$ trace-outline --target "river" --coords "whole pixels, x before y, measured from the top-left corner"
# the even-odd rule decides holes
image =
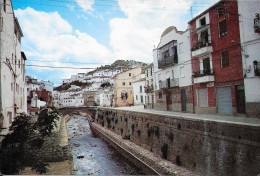
[[[74,170],[75,168],[74,174],[79,175],[143,175],[143,173],[126,160],[121,154],[116,151],[110,146],[99,138],[92,135],[88,121],[85,117],[74,115],[67,123],[68,132],[70,137],[70,143],[72,150],[73,157],[74,163]]]

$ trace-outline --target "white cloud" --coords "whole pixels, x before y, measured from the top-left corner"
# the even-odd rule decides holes
[[[115,18],[110,21],[111,34],[110,35],[110,44],[114,50],[116,58],[127,59],[136,59],[142,61],[148,62],[152,62],[152,53],[153,47],[158,45],[160,38],[160,36],[165,29],[170,26],[176,26],[180,30],[185,30],[187,26],[187,22],[182,20],[183,16],[182,15],[190,9],[191,4],[192,0],[167,0],[163,1],[159,0],[148,1],[140,0],[136,0],[126,1],[118,0],[118,3],[121,9],[127,16],[127,18]]]
[[[92,7],[93,3],[94,5],[94,0],[75,0],[80,7],[85,11],[93,10]]]
[[[102,45],[96,41],[96,39],[89,35],[81,32],[77,30],[73,30],[72,26],[65,20],[56,12],[49,13],[37,11],[29,7],[23,10],[19,9],[14,12],[18,18],[22,28],[25,37],[22,40],[22,46],[29,60],[52,61],[58,61],[54,63],[47,62],[41,63],[37,63],[38,65],[51,66],[68,66],[68,64],[61,64],[60,62],[68,61],[90,63],[105,63],[110,62],[113,57],[112,52]],[[74,70],[70,71],[66,70],[63,70],[64,74],[71,72],[75,73],[80,71],[78,70]],[[49,68],[40,68],[32,68],[38,71],[45,71]],[[78,64],[70,64],[74,67],[79,67]],[[64,75],[52,75],[60,78]],[[87,67],[89,66],[84,66],[80,65],[80,67]]]

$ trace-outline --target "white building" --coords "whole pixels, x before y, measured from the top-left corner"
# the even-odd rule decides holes
[[[63,99],[62,104],[61,106],[64,107],[79,107],[84,105],[84,99],[76,96],[70,96],[72,97],[67,97]]]
[[[53,93],[53,89],[54,85],[52,82],[48,81],[41,81],[42,85],[43,83],[44,88],[43,89],[45,90]]]
[[[99,92],[99,103],[98,101],[99,106],[106,107],[111,107],[113,104],[113,90],[103,90]]]
[[[146,104],[146,100],[145,102],[146,98],[145,87],[146,79],[144,78],[141,79],[136,81],[132,83],[133,87],[134,97],[134,105],[142,105]]]
[[[54,91],[53,94],[54,98],[54,102],[53,102],[55,107],[72,107],[70,106],[76,107],[83,106],[84,104],[84,99],[82,95],[82,91],[80,90],[68,90],[64,91]]]
[[[245,110],[247,115],[252,116],[260,116],[260,16],[259,1],[248,1],[238,0],[238,6],[240,34],[241,43],[242,51],[242,60],[245,78],[244,79],[245,103]],[[241,85],[241,91],[243,91],[243,87]]]
[[[155,102],[156,104],[155,100],[154,87],[154,67],[153,63],[151,64],[150,65],[146,67],[145,72],[145,80],[146,78],[145,87],[146,99],[145,103],[146,101],[145,107],[151,109],[155,108],[154,107]]]
[[[11,0],[1,0],[0,5],[0,17],[1,21],[0,40],[0,89],[0,128],[6,128],[6,130],[0,131],[1,134],[6,134],[10,125],[13,121],[15,116],[16,116],[20,113],[25,112],[26,114],[27,106],[25,76],[25,62],[26,58],[25,54],[21,50],[21,37],[24,37],[18,21],[14,14],[14,12]]]
[[[182,111],[193,112],[192,89],[192,79],[191,58],[190,35],[189,30],[183,31],[178,31],[174,26],[169,27],[162,33],[160,42],[157,48],[153,52],[154,75],[155,93],[155,99],[156,103],[155,105],[155,109],[161,110]]]

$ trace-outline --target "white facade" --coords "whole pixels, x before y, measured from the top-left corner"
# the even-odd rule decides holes
[[[1,85],[0,94],[0,126],[3,128],[8,128],[11,124],[14,119],[14,117],[23,112],[27,113],[27,105],[25,77],[25,62],[26,58],[24,53],[21,52],[21,38],[23,35],[21,30],[17,19],[14,15],[12,4],[11,0],[6,0],[6,4],[3,3],[3,0],[0,0],[0,17],[1,21],[0,42],[0,60],[1,58],[0,67],[0,87]],[[2,133],[7,133],[8,129],[1,132]]]
[[[161,40],[157,48],[153,50],[153,55],[154,73],[155,71],[154,78],[155,90],[159,90],[159,81],[164,81],[170,78],[171,79],[176,79],[176,83],[179,87],[183,87],[192,85],[192,77],[191,60],[191,56],[190,37],[189,30],[187,30],[183,32],[177,31],[178,30],[174,27],[170,27],[167,29],[165,29],[169,32],[167,33],[161,37]],[[172,66],[166,67],[162,69],[159,68],[158,63],[158,49],[171,42],[174,41],[176,48],[177,46],[178,63],[177,63]]]
[[[75,97],[66,97],[68,98],[64,98],[62,102],[62,107],[79,107],[84,105],[84,100],[83,98]]]
[[[260,6],[260,2],[258,1],[248,1],[238,0],[239,24],[240,29],[240,33],[242,52],[242,57],[244,76],[245,74],[244,83],[245,90],[246,108],[246,112],[247,110],[247,104],[254,103],[258,104],[259,105],[255,108],[260,108],[260,76],[257,76],[255,72],[255,68],[254,61],[258,61],[258,68],[260,71],[260,33],[256,33],[254,29],[254,19],[256,18],[256,14],[260,12],[259,8]]]
[[[47,103],[44,101],[42,101],[38,99],[38,94],[37,96],[36,92],[33,92],[33,94],[31,100],[31,107],[40,109],[42,107],[46,106]]]
[[[54,85],[52,82],[48,81],[41,81],[41,82],[44,86],[44,88],[45,90],[53,93],[53,89]]]
[[[99,95],[99,105],[105,107],[110,107],[112,105],[113,99],[113,90],[109,91],[111,90],[104,90],[100,92]]]
[[[133,87],[134,97],[134,105],[142,105],[146,103],[145,99],[146,100],[145,86],[145,82],[146,82],[145,78],[144,78],[140,80],[132,83]]]
[[[151,64],[146,68],[145,72],[145,76],[146,80],[145,84],[146,96],[146,102],[147,106],[149,105],[153,105],[152,106],[151,108],[152,108],[154,103],[155,103],[154,86],[154,66],[155,65]]]
[[[64,91],[58,92],[60,91],[55,91],[53,92],[54,102],[53,102],[55,107],[72,107],[70,106],[76,107],[83,106],[84,104],[84,99],[82,97],[82,91],[70,90],[66,90],[68,91]]]

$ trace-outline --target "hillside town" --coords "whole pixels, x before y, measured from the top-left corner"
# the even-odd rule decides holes
[[[152,63],[145,63],[134,60],[117,60],[113,63],[101,66],[91,71],[82,72],[61,80],[62,84],[58,86],[48,80],[38,80],[33,75],[26,75],[26,61],[30,59],[22,49],[21,42],[24,36],[18,20],[15,15],[12,5],[1,4],[0,57],[0,128],[1,140],[9,133],[9,129],[16,116],[24,113],[36,117],[42,109],[54,107],[58,109],[84,107],[102,107],[114,109],[118,109],[123,107],[148,109],[170,113],[175,112],[186,114],[197,114],[252,118],[260,118],[260,13],[257,5],[258,1],[254,1],[250,4],[243,0],[231,1],[222,0],[191,19],[186,30],[181,31],[173,24],[165,29],[160,36],[160,41],[151,51]],[[152,134],[156,135],[156,129]]]
[[[90,72],[73,75],[68,79],[63,79],[60,87],[54,89],[54,84],[48,81],[41,81],[25,75],[26,54],[21,49],[21,39],[23,35],[17,18],[12,14],[3,13],[7,10],[12,10],[12,6],[4,6],[2,17],[4,21],[1,37],[2,50],[1,55],[1,84],[2,88],[1,95],[1,127],[6,128],[10,125],[16,115],[23,112],[33,114],[38,112],[41,108],[46,106],[65,107],[91,106],[114,107],[142,105],[146,108],[169,111],[212,114],[213,113],[235,115],[260,116],[260,93],[259,89],[260,85],[259,75],[260,71],[260,62],[258,57],[260,21],[257,8],[247,6],[246,2],[241,1],[239,8],[233,8],[235,2],[217,3],[194,18],[189,23],[189,29],[180,32],[175,26],[170,26],[161,34],[160,43],[152,50],[153,56],[153,63],[139,63],[133,60],[129,61],[119,60],[113,64],[102,66]],[[254,16],[254,20],[246,20]],[[11,26],[14,30],[8,30]]]

